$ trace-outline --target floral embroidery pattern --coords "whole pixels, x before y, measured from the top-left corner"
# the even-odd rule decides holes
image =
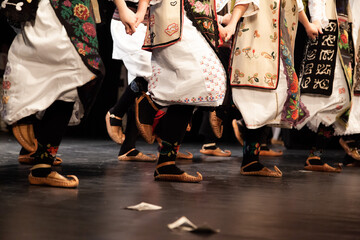
[[[10,97],[8,92],[11,88],[11,83],[8,79],[8,77],[11,72],[11,68],[9,64],[10,63],[7,63],[3,77],[3,79],[0,86],[1,86],[1,90],[0,95],[1,99],[0,106],[0,110],[3,116],[7,115],[6,114],[6,107],[4,107],[8,102]]]
[[[225,72],[216,55],[213,53],[209,56],[202,56],[202,60],[200,62],[201,69],[204,75],[204,81],[207,92],[203,95],[191,96],[187,96],[183,98],[169,100],[174,103],[178,103],[187,104],[192,103],[194,104],[202,102],[211,102],[218,101],[224,98],[225,94],[225,85],[226,77]],[[149,83],[148,88],[150,92],[156,89],[159,85],[159,79],[162,72],[161,68],[156,65],[152,65],[152,75],[149,79]]]
[[[89,18],[90,14],[89,9],[85,6],[82,4],[76,4],[76,5],[73,10],[75,16],[82,20],[86,21]],[[64,6],[69,7],[71,7],[71,2],[69,1],[65,1],[64,4]]]
[[[345,30],[341,33],[339,33],[339,48],[342,49],[348,50],[349,48],[348,36],[348,32]]]
[[[259,155],[260,149],[260,144],[256,142],[249,142],[251,143],[245,142],[247,143],[244,143],[245,148],[243,148],[243,153],[244,155],[253,156]]]
[[[339,94],[344,94],[346,92],[345,89],[346,88],[339,88]]]
[[[352,30],[347,18],[345,18],[339,17],[338,22],[339,22],[338,43],[339,48],[343,66],[346,78],[350,86],[354,85],[353,84],[353,70],[354,62],[353,64],[354,55],[353,40],[351,36],[352,32]]]
[[[250,59],[254,58],[258,58],[260,56],[254,52],[257,52],[255,51],[257,50],[253,49],[249,46],[249,47],[244,48],[243,47],[242,52],[244,52],[245,56],[249,58]]]
[[[268,59],[270,59],[274,61],[275,61],[277,55],[274,51],[272,52],[271,53],[271,54],[264,52],[261,53],[261,56],[263,56]]]
[[[195,11],[196,13],[200,13],[204,14],[208,16],[210,13],[210,2],[204,2],[204,3],[199,1],[191,0],[189,0],[189,2],[192,7]]]
[[[243,22],[241,22],[239,27],[238,36],[240,37],[243,33],[248,31],[249,29],[250,28],[245,28],[245,23]]]
[[[270,40],[271,38],[272,42],[276,42],[278,38],[277,35],[277,31],[276,33],[275,31],[273,35],[270,35]]]
[[[10,81],[4,80],[2,84],[4,90],[9,90],[11,85]]]
[[[275,1],[271,4],[270,5],[270,9],[271,9],[273,14],[277,13],[276,12],[276,8],[277,10],[278,5],[276,1]]]
[[[288,47],[286,46],[284,38],[283,39],[282,34],[280,40],[281,58],[285,67],[284,71],[287,78],[288,86],[288,93],[287,100],[284,106],[282,114],[282,120],[292,123],[294,125],[303,121],[309,114],[307,110],[303,105],[300,100],[299,83],[298,78],[296,74],[294,66],[292,63],[292,58],[291,53]]]
[[[103,66],[98,51],[98,40],[96,35],[96,31],[95,22],[90,9],[90,0],[50,0],[56,14],[60,21],[64,26],[74,46],[86,65],[94,72],[97,73],[102,70]]]
[[[278,78],[276,74],[266,73],[265,78],[264,76],[265,80],[264,80],[270,87],[274,87],[275,85],[275,83],[277,79]]]
[[[242,78],[246,75],[238,69],[235,69],[234,78],[232,82],[235,84],[240,84],[241,82],[242,81],[238,78]]]
[[[215,51],[219,44],[219,36],[218,27],[216,21],[216,14],[213,10],[211,6],[211,0],[185,0],[184,4],[187,16],[193,23],[193,24],[202,34],[212,47],[213,47]]]
[[[276,29],[277,27],[277,19],[273,18],[275,19],[272,19],[272,27]]]
[[[254,82],[259,82],[258,75],[258,73],[256,73],[252,76],[248,76],[248,82],[252,84],[254,84]]]
[[[255,21],[244,18],[243,22],[237,27],[236,42],[233,49],[232,62],[231,85],[240,87],[244,86],[251,87],[269,89],[276,89],[278,82],[279,48],[279,39],[278,35],[279,27],[279,5],[280,1],[276,0],[272,0],[268,1],[260,1],[262,6],[260,9],[263,9],[255,16],[259,19]],[[238,69],[242,70],[246,74],[240,73]],[[266,28],[264,24],[265,20],[268,24]]]
[[[240,47],[236,47],[235,51],[234,52],[235,56],[237,56],[241,54],[241,50],[238,48]]]

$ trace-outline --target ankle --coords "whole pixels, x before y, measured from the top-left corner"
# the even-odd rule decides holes
[[[263,165],[258,161],[247,162],[243,161],[241,167],[244,172],[248,172],[259,171],[264,168],[264,165]]]
[[[44,164],[36,164],[35,166],[30,169],[31,175],[35,177],[44,177],[48,176],[51,172],[52,171],[51,166],[52,165]]]
[[[158,164],[154,173],[154,177],[160,174],[164,174],[179,175],[184,173],[184,171],[177,167],[173,161],[168,161],[170,162],[163,162],[162,164]]]
[[[307,162],[311,165],[324,165],[324,163],[321,159],[321,157],[315,156],[309,156],[309,157],[306,162],[305,165],[305,166],[308,165]]]
[[[267,144],[261,144],[260,149],[260,151],[269,151],[270,150]]]
[[[58,150],[58,146],[52,146],[51,144],[43,145],[39,142],[38,145],[38,147],[36,151],[32,156],[34,157],[36,165],[37,164],[45,164],[52,165],[55,159],[56,159],[56,155]]]
[[[207,144],[203,144],[202,148],[208,150],[215,150],[217,148],[216,143],[209,143]]]

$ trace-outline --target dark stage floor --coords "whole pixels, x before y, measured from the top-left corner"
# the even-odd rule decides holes
[[[61,172],[78,175],[80,182],[79,189],[66,189],[32,186],[28,185],[27,176],[29,167],[17,164],[17,155],[20,148],[13,138],[5,134],[0,134],[0,240],[18,239],[51,240],[84,239],[88,240],[129,239],[262,239],[290,240],[297,239],[360,239],[360,168],[347,168],[340,174],[307,172],[302,169],[308,150],[286,150],[283,157],[275,158],[263,158],[265,164],[277,164],[284,174],[282,179],[241,176],[239,172],[242,155],[242,148],[236,144],[226,147],[233,151],[233,158],[205,157],[199,153],[200,143],[187,143],[182,146],[182,151],[187,150],[193,153],[195,157],[193,161],[182,160],[177,162],[179,166],[190,173],[201,172],[205,180],[199,184],[157,182],[153,180],[154,163],[119,162],[116,157],[119,147],[109,140],[100,140],[64,139],[59,153],[64,161],[63,166],[57,169]],[[213,228],[220,229],[220,233],[209,235],[197,235],[193,233],[168,230],[167,225],[184,215],[197,225],[206,223]],[[124,209],[124,207],[140,203],[146,202],[162,206],[163,210],[138,212]],[[325,157],[331,164],[342,160],[344,153],[338,149],[326,151]],[[148,145],[139,141],[138,148],[147,153],[155,153],[157,145]]]

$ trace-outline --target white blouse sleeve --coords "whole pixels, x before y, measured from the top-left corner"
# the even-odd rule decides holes
[[[326,16],[325,5],[326,0],[309,0],[308,3],[309,10],[311,18],[311,22],[318,21],[316,20],[320,21],[322,27],[324,28],[328,25],[329,21]]]
[[[245,13],[244,13],[243,17],[246,17],[251,16],[257,13],[259,9],[259,1],[261,0],[236,0],[235,3],[234,7],[241,4],[249,4],[249,6]]]
[[[298,10],[298,12],[300,12],[304,10],[304,6],[302,0],[297,0]]]

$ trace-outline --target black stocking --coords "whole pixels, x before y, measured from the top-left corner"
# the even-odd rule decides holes
[[[159,148],[159,154],[158,165],[162,164],[162,163],[171,161],[175,161],[176,155],[178,151],[183,139],[185,135],[187,126],[191,119],[194,107],[185,105],[173,105],[168,108],[166,115],[160,119],[159,123],[156,128],[156,132],[157,136],[161,138],[162,142]],[[177,174],[181,174],[184,172],[175,166],[177,165],[168,165],[162,167],[158,169],[159,173]]]
[[[125,140],[121,146],[119,154],[119,156],[124,154],[131,150],[131,149],[135,148],[136,142],[138,135],[138,129],[136,125],[135,118],[135,112],[132,106],[127,112],[127,123],[125,133],[126,137]],[[139,153],[136,149],[128,154],[128,156],[135,156]]]
[[[74,102],[55,101],[46,111],[42,119],[35,125],[36,131],[36,135],[38,142],[38,148],[34,155],[37,164],[46,164],[51,165],[54,160],[64,133],[69,121],[72,114]],[[51,168],[49,167],[47,168],[37,168],[32,171],[32,176],[43,177],[47,175],[51,172]]]
[[[137,77],[128,85],[123,94],[116,104],[110,109],[110,113],[121,118],[123,117],[130,107],[134,104],[136,97],[138,97],[142,92],[146,92],[147,90],[147,82],[144,78],[140,77]]]
[[[321,124],[320,123],[316,136],[315,144],[312,148],[310,152],[309,157],[318,156],[316,157],[321,157],[323,151],[326,146],[331,138],[333,137],[334,131],[333,127],[331,126],[326,127],[325,125]],[[321,165],[325,164],[320,160],[322,159],[310,159],[309,161],[311,165]]]
[[[264,133],[266,127],[260,127],[262,128],[254,129],[250,129],[246,128],[244,132],[244,137],[243,156],[242,167],[243,167],[252,162],[257,161],[257,163],[255,163],[243,169],[243,171],[248,172],[253,171],[257,171],[261,170],[264,166],[260,163],[259,162],[260,140]]]

